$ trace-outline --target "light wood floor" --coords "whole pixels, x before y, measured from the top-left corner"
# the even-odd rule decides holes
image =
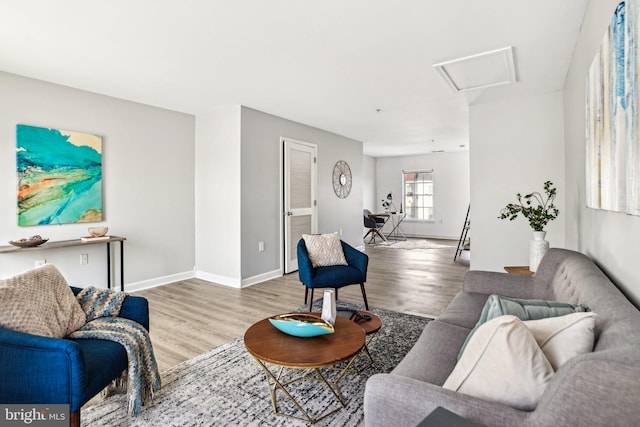
[[[257,321],[275,314],[289,312],[303,305],[304,299],[304,290],[297,272],[243,289],[232,288],[197,279],[182,281],[135,293],[149,299],[151,337],[160,372],[179,363],[209,350],[243,334],[249,326]],[[468,262],[453,262],[456,241],[436,240],[437,244],[450,244],[450,247],[438,249],[392,249],[367,244],[365,251],[370,256],[366,289],[369,306],[430,317],[437,317],[460,289],[463,276],[468,269]],[[359,286],[349,286],[339,290],[339,300],[357,303],[363,303]],[[317,291],[314,298],[321,298],[321,292]]]

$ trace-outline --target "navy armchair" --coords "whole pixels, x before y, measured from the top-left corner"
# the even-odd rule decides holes
[[[343,265],[327,266],[314,268],[309,257],[304,240],[300,239],[297,246],[297,254],[299,278],[305,287],[305,298],[304,303],[309,305],[309,311],[311,311],[313,300],[314,288],[335,288],[336,300],[338,299],[338,289],[345,286],[356,284],[360,285],[365,307],[368,310],[369,309],[364,285],[366,281],[366,277],[368,264],[368,256],[344,242],[341,241],[342,248],[348,265]]]
[[[80,426],[80,408],[126,370],[128,362],[125,349],[119,344],[111,341],[91,339],[59,339],[23,333],[0,327],[0,404],[70,404],[70,426]],[[149,326],[148,302],[145,298],[136,296],[126,296],[119,316],[138,322],[148,330]],[[72,291],[76,294],[82,289],[72,287]]]

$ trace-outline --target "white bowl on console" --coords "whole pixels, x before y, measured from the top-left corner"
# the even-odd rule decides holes
[[[89,234],[93,237],[100,237],[105,236],[108,231],[108,227],[107,227],[101,226],[103,227],[90,227],[88,228]]]

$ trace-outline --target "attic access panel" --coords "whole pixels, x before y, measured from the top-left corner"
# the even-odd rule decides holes
[[[515,83],[516,79],[515,66],[513,58],[513,48],[511,46],[494,50],[434,64],[434,67],[445,81],[455,92],[459,92]]]

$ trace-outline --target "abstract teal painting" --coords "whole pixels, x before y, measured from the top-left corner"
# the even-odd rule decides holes
[[[16,151],[18,183],[17,196],[17,214],[19,226],[27,226],[51,224],[62,224],[103,221],[102,180],[102,138],[91,134],[23,125],[16,125]]]

